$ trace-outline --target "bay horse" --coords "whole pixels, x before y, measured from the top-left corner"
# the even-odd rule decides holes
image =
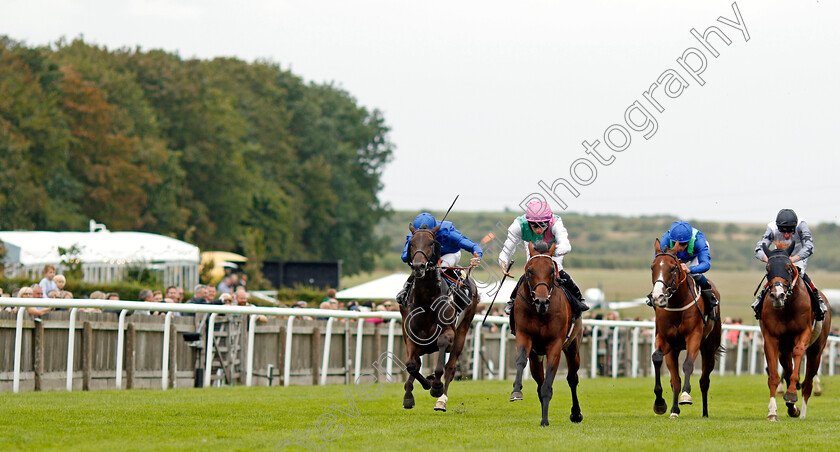
[[[565,354],[568,369],[567,380],[572,396],[571,421],[578,424],[583,419],[577,395],[578,375],[580,364],[579,350],[582,339],[582,322],[580,318],[574,320],[568,297],[558,280],[558,267],[552,258],[556,244],[550,246],[541,240],[535,244],[529,243],[529,259],[524,268],[524,283],[519,286],[514,305],[516,348],[516,376],[510,398],[511,402],[523,399],[522,388],[522,378],[525,365],[529,361],[531,373],[536,383],[542,411],[541,426],[549,426],[548,411],[553,392],[553,385],[559,365],[561,354]],[[541,355],[545,356],[546,364],[544,370]]]
[[[769,250],[766,244],[763,248],[768,258],[766,268],[769,287],[763,302],[760,321],[768,373],[768,384],[770,392],[767,421],[778,421],[776,398],[776,389],[780,382],[777,364],[781,362],[787,386],[783,399],[786,403],[788,416],[805,418],[807,406],[813,387],[813,380],[819,369],[822,353],[827,341],[831,325],[830,306],[824,294],[820,293],[830,309],[823,322],[815,322],[809,294],[796,266],[791,263],[790,258],[793,248]],[[796,406],[800,367],[803,356],[807,356],[807,366],[804,381],[801,386],[803,399],[801,412]]]
[[[719,307],[711,319],[706,319],[703,313],[708,308],[698,286],[690,275],[682,269],[675,251],[667,248],[663,250],[657,238],[654,243],[655,257],[651,266],[653,287],[650,297],[655,310],[655,325],[656,329],[655,350],[652,355],[652,361],[655,373],[655,392],[654,412],[659,415],[664,414],[667,409],[667,403],[662,397],[662,388],[660,380],[660,370],[664,358],[670,374],[673,397],[670,418],[679,418],[680,410],[679,405],[692,405],[690,378],[694,370],[694,364],[699,352],[702,358],[702,372],[699,380],[702,394],[703,409],[702,416],[708,418],[708,392],[710,385],[710,375],[714,369],[716,357],[722,352],[721,341],[722,334]],[[682,350],[686,350],[686,357],[682,367],[685,375],[685,383],[680,392],[681,380],[678,364],[679,355]],[[715,286],[710,281],[716,297],[720,301],[720,296]]]
[[[454,377],[457,363],[478,306],[479,296],[474,280],[468,276],[464,282],[469,286],[470,299],[459,290],[451,290],[443,278],[443,274],[438,264],[440,257],[440,243],[436,241],[435,234],[441,225],[429,229],[424,226],[418,229],[409,224],[409,229],[412,234],[408,247],[409,262],[414,280],[406,305],[401,307],[403,337],[407,356],[405,363],[409,376],[404,385],[405,391],[403,406],[407,410],[414,407],[413,384],[415,379],[434,397],[438,398],[433,410],[445,412],[448,399],[448,388]],[[420,372],[420,356],[438,352],[437,362],[433,374],[425,378]],[[444,362],[448,351],[450,360]]]

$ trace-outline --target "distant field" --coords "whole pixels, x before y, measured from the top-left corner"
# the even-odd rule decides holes
[[[836,450],[840,440],[840,377],[823,377],[824,396],[811,398],[806,419],[790,419],[781,408],[779,423],[765,422],[768,398],[766,378],[758,376],[711,377],[709,419],[701,418],[700,391],[694,376],[694,406],[683,407],[680,420],[653,414],[653,379],[597,379],[580,381],[579,394],[584,420],[579,425],[569,422],[570,394],[564,378],[556,380],[549,415],[551,426],[539,427],[539,405],[533,381],[525,381],[525,401],[508,403],[512,381],[455,381],[451,386],[447,413],[432,411],[434,399],[417,387],[417,406],[411,410],[402,409],[402,385],[385,385],[384,392],[366,401],[350,386],[186,389],[4,394],[0,400],[0,450],[270,450],[307,451],[295,438],[308,438],[310,450],[482,451],[487,450],[598,450],[621,451],[662,450],[762,450],[789,447],[795,450]],[[331,442],[318,438],[316,423]],[[664,394],[670,405],[670,388]]]
[[[626,301],[646,296],[651,291],[651,275],[649,270],[633,269],[621,270],[599,269],[580,269],[566,268],[583,290],[592,287],[601,287],[605,293],[607,301]],[[724,317],[742,318],[745,324],[757,324],[749,305],[754,301],[753,293],[764,273],[757,271],[717,271],[713,270],[706,274],[717,286],[722,298],[722,313]],[[815,271],[810,273],[812,278],[820,288],[840,288],[840,272]],[[388,270],[380,270],[375,272],[358,275],[342,279],[342,288],[350,287],[393,273]],[[621,312],[622,317],[652,317],[652,310],[645,306],[625,310]],[[487,280],[488,273],[480,269],[473,274],[480,280]],[[512,271],[517,278],[522,274],[521,269]],[[840,307],[840,300],[836,300],[836,305]],[[407,266],[401,271],[408,272]],[[491,269],[497,272],[497,267]]]

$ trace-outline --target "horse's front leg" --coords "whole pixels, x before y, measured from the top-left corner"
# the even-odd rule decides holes
[[[562,352],[562,345],[565,338],[554,340],[546,350],[546,362],[545,377],[540,386],[540,395],[542,414],[541,426],[549,426],[548,414],[550,402],[553,396],[553,383],[557,373],[560,359]]]
[[[811,333],[810,327],[801,333],[796,339],[792,354],[793,360],[793,365],[792,374],[788,386],[787,391],[783,397],[786,403],[788,410],[789,417],[800,417],[800,411],[795,404],[797,401],[797,387],[799,382],[800,368],[810,337]]]
[[[510,397],[510,401],[514,401],[523,400],[522,387],[522,378],[525,366],[528,361],[528,357],[531,351],[532,344],[530,339],[524,334],[519,334],[516,338],[517,353],[516,360],[516,368],[517,370],[512,392]]]
[[[679,355],[679,351],[673,348],[671,348],[670,352],[665,355],[665,361],[671,375],[670,379],[673,396],[670,419],[674,419],[679,417],[680,411],[678,400],[680,392],[681,382],[681,378],[679,372],[679,365],[678,361]]]
[[[656,342],[656,348],[651,357],[654,369],[655,381],[654,394],[655,392],[654,412],[659,415],[664,414],[667,409],[667,404],[662,395],[662,389],[660,376],[662,363],[664,358],[664,353],[662,350],[664,343],[657,335]]]
[[[438,358],[433,377],[430,395],[433,397],[441,397],[444,393],[444,385],[443,380],[444,368],[446,356],[446,352],[452,342],[454,334],[453,330],[450,328],[445,331],[437,338],[438,354]]]
[[[766,420],[774,422],[778,421],[776,397],[776,390],[780,380],[778,371],[779,359],[779,346],[778,339],[762,331],[764,338],[764,345],[765,357],[767,362],[768,380],[768,384],[770,395],[770,400],[768,406],[768,414]]]
[[[577,388],[579,380],[578,373],[580,366],[579,339],[577,339],[564,350],[568,368],[567,381],[571,391],[572,399],[572,404],[570,420],[575,423],[581,422],[583,418],[577,394]]]
[[[702,332],[697,332],[689,336],[686,341],[686,357],[683,366],[683,372],[685,380],[679,399],[679,405],[691,405],[693,401],[690,394],[691,392],[691,385],[690,381],[694,368],[694,364],[699,353],[699,349],[702,338]]]

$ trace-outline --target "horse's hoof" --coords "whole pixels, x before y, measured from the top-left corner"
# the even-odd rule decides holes
[[[788,405],[796,403],[798,399],[797,394],[796,392],[786,392],[783,397],[784,400]]]
[[[540,425],[541,427],[545,427],[549,426],[549,422],[546,418],[546,420],[542,420]]]
[[[580,413],[572,413],[570,416],[570,420],[574,423],[578,423],[582,422],[583,418],[582,414]]]
[[[420,382],[420,383],[424,390],[430,390],[431,386],[431,383],[427,382]]]
[[[435,398],[437,398],[443,395],[444,391],[443,390],[443,385],[442,383],[438,384],[432,384],[432,386],[430,391],[430,395]]]
[[[679,414],[677,413],[671,413],[670,418],[671,419],[677,419],[679,418]]]
[[[661,399],[654,402],[654,410],[655,414],[660,415],[664,414],[667,410],[668,406],[664,399]]]
[[[683,392],[680,397],[678,403],[680,405],[692,405],[693,401],[689,393]]]
[[[801,413],[799,408],[792,404],[788,404],[787,408],[789,409],[787,411],[789,416],[795,418],[799,417]]]
[[[766,419],[771,422],[778,422],[779,420],[778,416],[774,414],[770,415],[768,415]]]
[[[514,391],[511,393],[510,400],[511,402],[516,401],[522,400],[525,398],[524,397],[521,391]]]
[[[820,396],[822,395],[822,391],[820,385],[818,384],[814,386],[813,395],[816,396]]]
[[[415,403],[414,399],[413,398],[411,399],[404,399],[403,404],[404,409],[411,409],[414,407]]]
[[[435,411],[439,411],[446,412],[446,402],[438,401],[435,404],[434,409]]]

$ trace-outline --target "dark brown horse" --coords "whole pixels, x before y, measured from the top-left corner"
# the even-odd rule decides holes
[[[438,263],[440,256],[440,245],[434,237],[440,225],[428,230],[425,226],[416,230],[411,224],[409,228],[413,235],[408,246],[409,263],[414,279],[414,284],[408,299],[407,306],[401,306],[403,336],[407,357],[405,363],[409,376],[405,384],[404,409],[414,408],[413,385],[415,378],[434,397],[438,399],[433,409],[445,412],[449,385],[454,377],[456,366],[477,308],[479,300],[478,292],[472,278],[467,278],[471,296],[467,299],[462,290],[451,290],[445,281]],[[425,378],[420,372],[420,356],[438,352],[436,367],[433,374]],[[450,353],[449,360],[445,362],[446,352]]]
[[[702,356],[702,369],[700,381],[703,403],[703,417],[708,417],[708,402],[707,397],[710,384],[710,375],[714,369],[716,357],[721,351],[721,325],[719,311],[709,319],[705,319],[703,313],[707,308],[705,299],[701,296],[700,289],[691,276],[681,268],[680,262],[673,250],[661,249],[658,238],[653,246],[656,254],[651,268],[653,287],[650,297],[655,308],[655,324],[656,328],[655,349],[652,358],[655,374],[655,394],[654,413],[663,415],[667,409],[667,403],[662,397],[662,388],[660,380],[660,369],[664,358],[669,370],[673,395],[670,418],[678,418],[680,411],[679,405],[692,404],[690,380],[698,353]],[[685,377],[685,383],[680,394],[681,379],[678,365],[679,353],[686,349],[686,358],[682,366]],[[720,295],[712,283],[716,298],[720,301]]]
[[[570,420],[578,424],[583,419],[576,391],[579,379],[577,373],[580,366],[579,348],[582,338],[582,323],[580,319],[574,321],[568,298],[558,281],[558,269],[552,257],[556,248],[540,241],[536,245],[529,243],[530,258],[525,266],[524,284],[521,284],[517,293],[514,308],[517,357],[516,361],[517,371],[510,401],[522,400],[522,377],[526,362],[530,362],[530,369],[536,383],[542,410],[541,426],[549,426],[548,411],[553,392],[553,384],[559,365],[561,354],[565,354],[568,370],[567,381],[571,390],[572,404]],[[544,354],[546,358],[545,373],[541,358]]]
[[[814,378],[818,371],[823,350],[826,344],[831,325],[830,304],[828,314],[823,322],[815,322],[809,294],[796,266],[791,263],[790,256],[793,246],[785,250],[778,249],[771,251],[765,246],[764,251],[768,257],[767,270],[767,277],[770,287],[765,296],[761,313],[761,329],[764,340],[764,348],[768,371],[768,384],[770,391],[767,420],[778,421],[776,399],[776,389],[780,382],[777,365],[781,362],[787,384],[787,389],[783,397],[788,409],[788,416],[805,418],[809,398],[812,392]],[[807,355],[807,366],[802,389],[803,402],[801,411],[795,406],[802,358]],[[829,301],[821,294],[827,305]]]

